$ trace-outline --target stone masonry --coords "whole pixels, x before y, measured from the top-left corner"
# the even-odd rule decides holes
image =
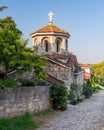
[[[26,112],[35,112],[43,110],[50,108],[50,104],[49,100],[50,94],[50,87],[48,86],[36,86],[34,87],[29,87],[13,88],[9,88],[2,90],[0,90],[0,117],[12,116],[19,115],[20,115]]]
[[[66,111],[62,112],[62,111],[60,112],[58,117],[48,121],[45,125],[40,128],[36,129],[37,130],[104,130],[104,90],[101,90],[97,93],[93,94],[93,96],[89,99],[87,99],[77,105],[72,105],[68,104],[68,109]]]

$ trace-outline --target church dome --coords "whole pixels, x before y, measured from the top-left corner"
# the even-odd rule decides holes
[[[44,33],[54,33],[63,34],[67,36],[68,37],[71,35],[66,31],[65,30],[58,27],[52,24],[49,24],[36,31],[31,33],[30,35],[33,37],[34,35]]]
[[[58,27],[53,24],[52,16],[55,15],[51,12],[48,14],[50,17],[49,23],[45,26],[31,33],[30,36],[32,37],[33,41],[33,47],[37,54],[39,55],[50,54],[50,55],[56,53],[62,53],[66,54],[68,51],[68,39],[70,36],[70,34],[66,31],[65,30]]]

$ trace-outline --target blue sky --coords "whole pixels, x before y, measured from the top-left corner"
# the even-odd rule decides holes
[[[23,32],[24,36],[25,39],[29,39],[29,46],[32,47],[32,40],[30,36],[30,33],[48,24],[49,19],[48,14],[51,10],[54,13],[53,22],[55,25],[59,27],[64,29],[69,32],[71,36],[69,40],[69,51],[73,52],[77,57],[78,61],[88,63],[97,63],[103,61],[104,61],[104,0],[0,0],[0,6],[4,5],[8,6],[8,9],[6,9],[2,12],[0,14],[0,18],[6,17],[7,16],[11,16],[17,25],[18,28]]]

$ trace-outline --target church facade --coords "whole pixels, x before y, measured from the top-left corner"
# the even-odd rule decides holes
[[[34,51],[38,54],[36,55],[40,55],[43,57],[47,58],[48,65],[45,68],[45,72],[47,73],[48,77],[44,78],[46,80],[51,83],[62,84],[63,84],[69,89],[71,84],[75,83],[76,84],[82,85],[84,82],[84,72],[79,65],[77,61],[77,59],[75,55],[69,55],[68,52],[68,39],[70,38],[70,34],[66,31],[53,24],[52,18],[53,14],[51,11],[48,15],[49,15],[50,19],[48,24],[40,29],[30,34],[33,40],[33,45]]]

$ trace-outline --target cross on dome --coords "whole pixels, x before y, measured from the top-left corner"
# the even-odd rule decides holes
[[[50,17],[49,22],[50,23],[52,23],[52,16],[55,14],[50,11],[51,12],[47,15]]]

